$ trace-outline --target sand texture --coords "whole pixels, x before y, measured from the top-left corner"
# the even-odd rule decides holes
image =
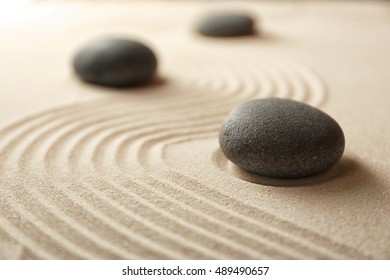
[[[195,1],[123,1],[113,2],[39,1],[11,17],[0,20],[0,258],[5,259],[390,259],[390,87],[390,7],[388,2],[256,1],[219,2]],[[231,109],[243,101],[264,97],[283,97],[301,101],[319,108],[338,121],[346,135],[346,150],[339,163],[323,174],[299,180],[274,180],[249,174],[238,169],[224,157],[218,146],[218,132],[222,121]],[[79,47],[90,40],[107,34],[135,38],[150,46],[159,58],[158,77],[148,86],[130,89],[110,89],[86,84],[78,80],[71,67],[71,59]],[[194,33],[194,23],[202,14],[223,8],[250,10],[257,18],[257,35],[238,38],[207,38]]]

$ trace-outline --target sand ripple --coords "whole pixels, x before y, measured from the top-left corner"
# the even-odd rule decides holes
[[[217,137],[220,123],[231,109],[244,100],[273,96],[291,98],[320,107],[325,101],[325,88],[319,77],[306,67],[287,61],[263,61],[258,63],[228,64],[213,67],[209,64],[177,73],[167,73],[167,82],[159,87],[135,90],[143,94],[117,94],[89,102],[67,105],[36,113],[10,123],[0,131],[1,192],[0,211],[5,214],[0,218],[0,235],[18,244],[20,258],[67,259],[188,259],[317,258],[363,258],[362,254],[347,246],[283,220],[263,210],[247,205],[201,181],[202,174],[190,174],[172,166],[167,159],[167,148],[174,149],[176,143],[188,143]],[[205,164],[213,164],[208,155]]]

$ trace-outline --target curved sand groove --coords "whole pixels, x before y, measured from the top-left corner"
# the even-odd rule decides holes
[[[294,72],[301,81],[302,79],[302,85],[304,85],[304,89],[306,93],[306,99],[302,100],[313,106],[318,107],[322,107],[326,101],[327,95],[327,91],[325,83],[319,75],[312,69],[307,66],[303,66],[301,65],[295,64],[296,71]]]
[[[301,90],[304,92],[301,96],[306,96],[306,92],[305,91],[307,86],[304,87],[306,88]],[[339,257],[343,255],[342,254],[340,255],[339,253],[339,255],[336,253],[331,256],[335,257]],[[341,252],[347,252],[352,250],[345,250],[345,248],[342,248]],[[356,256],[356,252],[354,250],[353,252],[353,256]],[[330,244],[326,244],[327,247]],[[182,141],[183,141],[183,139],[179,140]],[[161,145],[161,141],[157,141],[160,142]],[[193,137],[193,135],[190,136]],[[161,140],[160,137],[159,140]],[[321,91],[323,91],[322,89]],[[297,99],[296,97],[295,99]],[[139,150],[141,150],[140,148]]]
[[[15,149],[11,148],[18,146],[21,138],[28,136],[33,133],[37,133],[35,132],[42,127],[46,128],[47,125],[52,125],[53,122],[60,120],[62,116],[70,115],[76,112],[80,105],[73,106],[66,106],[45,111],[22,119],[4,128],[0,132],[0,159],[2,164],[8,158],[10,153]],[[86,105],[87,109],[89,106],[93,107],[97,105],[94,101],[92,104]]]
[[[140,149],[139,149],[137,150],[142,150]],[[162,137],[158,137],[160,138]],[[160,140],[161,140],[162,139],[160,139]]]
[[[309,251],[311,250],[317,254],[314,254],[318,256],[318,249],[319,251],[323,251],[327,252],[322,256],[325,258],[333,257],[334,258],[339,258],[343,255],[336,252],[332,252],[326,249],[326,247],[330,245],[326,243],[326,246],[321,248],[322,247],[315,244],[308,244],[306,250]],[[185,177],[181,177],[180,181],[182,185],[183,184],[194,185],[189,182],[186,183]],[[287,245],[293,248],[298,246],[296,245],[299,245],[299,243],[295,243],[293,247],[291,243]],[[194,200],[194,194],[191,194],[189,200]],[[271,237],[274,238],[275,236],[275,232],[272,232],[272,233]],[[214,206],[219,202],[215,201],[214,200],[213,204]],[[342,248],[341,252],[346,252],[345,248]],[[202,185],[201,188],[209,188],[206,186]],[[155,179],[161,181],[161,174],[160,174],[159,179]],[[231,215],[229,215],[229,220],[231,223]],[[356,252],[354,252],[354,256],[356,256]],[[167,177],[169,177],[169,174],[166,174]],[[211,212],[216,214],[216,211]],[[181,142],[184,139],[180,139]],[[183,199],[183,196],[179,198]],[[172,139],[175,140],[171,142],[173,142],[177,139]],[[204,211],[204,206],[202,208]],[[315,248],[309,248],[311,247],[309,246],[313,247]],[[317,247],[317,251],[315,251],[316,249]]]
[[[155,176],[149,175],[150,179],[152,185],[159,185],[159,189],[165,188],[165,192],[170,192],[169,197],[177,197],[181,201],[185,200],[188,204],[192,204],[193,212],[204,216],[205,209],[209,208],[211,209],[208,214],[212,216],[218,213],[218,217],[221,217],[221,212],[223,215],[226,209],[217,209],[214,204],[209,203],[208,199],[200,198],[191,191],[183,190],[181,186],[171,182],[165,178],[169,178],[169,176],[164,177],[160,174],[158,178]],[[243,247],[248,246],[251,248],[261,248],[263,253],[267,251],[267,246],[274,245],[272,241],[262,238],[262,235],[257,235],[252,233],[258,233],[258,229],[253,228],[249,230],[241,225],[236,227],[232,226],[232,216],[226,214],[229,224],[223,221],[217,221],[220,228],[221,229],[225,227],[229,230],[234,230],[240,233],[240,238],[247,238]],[[282,258],[303,257],[299,252],[290,252],[286,253],[281,250],[277,255],[278,248],[274,246],[272,248],[273,256],[278,256]],[[202,213],[193,207],[196,201],[199,209],[202,209]],[[182,185],[186,181],[180,180]],[[292,251],[288,249],[284,251]],[[233,225],[237,225],[234,222]],[[261,241],[266,241],[262,243]]]
[[[92,188],[88,188],[87,186],[88,190],[88,193],[96,193],[96,191]],[[107,200],[107,199],[104,195],[100,195],[100,197],[99,198],[103,200]],[[167,242],[166,240],[161,240],[163,241],[159,240],[162,241],[159,243],[164,244],[168,243]],[[54,168],[54,166],[50,166],[47,168],[53,170]],[[115,203],[111,204],[113,205],[117,205],[116,206],[118,205],[114,202],[116,201],[110,200]],[[64,138],[65,137],[60,137],[62,138],[58,138],[62,141]],[[140,218],[139,220],[142,222],[145,222]],[[53,146],[51,147],[53,147],[57,144],[53,144]],[[47,164],[50,165],[50,163]],[[85,184],[82,185],[85,186]],[[130,212],[126,213],[129,214],[129,213]],[[95,183],[96,185],[96,180]],[[123,206],[122,209],[123,211]],[[132,214],[131,216],[133,216]]]
[[[36,203],[29,201],[28,208],[26,208],[26,204],[18,198],[23,195],[29,195],[34,197],[32,198],[45,202],[45,200],[40,198],[41,196],[36,196],[34,191],[24,192],[22,191],[17,193],[20,196],[13,196],[12,198],[14,202],[13,206],[13,210],[21,216],[22,216],[24,220],[24,224],[22,228],[26,226],[26,231],[31,231],[31,228],[37,228],[37,231],[40,231],[39,236],[40,245],[43,240],[45,240],[44,244],[47,251],[55,249],[56,253],[60,255],[63,258],[93,258],[93,255],[88,252],[82,250],[77,246],[71,242],[64,236],[57,232],[57,230],[53,227],[48,225],[40,215],[39,217],[39,212],[33,214],[29,209],[35,206],[40,208],[38,209],[46,212],[50,212],[50,208],[45,205],[41,206]]]
[[[271,96],[286,98],[290,98],[299,101],[304,102],[316,107],[322,105],[326,95],[324,86],[322,80],[311,70],[306,67],[291,62],[287,62],[282,66],[278,65],[274,65],[268,69],[269,71],[269,78],[273,80],[274,92]]]
[[[276,228],[272,229],[272,224],[264,224],[261,220],[255,221],[249,219],[244,215],[237,215],[242,219],[246,219],[257,224],[260,223],[269,231],[271,227],[271,239],[275,238],[275,235],[281,234],[281,238],[285,234],[296,242],[295,246],[291,244],[287,244],[292,248],[299,246],[308,251],[314,252],[318,258],[319,251],[323,253],[321,258],[358,258],[367,259],[368,257],[352,248],[342,244],[338,244],[330,239],[313,232],[312,233],[303,228],[298,228],[294,225],[285,221],[280,220],[276,217],[258,209],[256,210],[265,215],[269,215],[268,220],[273,220],[277,224],[282,223],[286,224],[285,231]],[[186,186],[194,186],[196,180],[188,177],[170,168],[165,177],[168,178],[172,178],[172,173],[176,173],[178,180],[170,180],[173,182],[179,182],[181,183],[179,188]],[[179,136],[174,138],[170,139],[169,143],[159,143],[159,149],[164,150],[166,145],[170,145],[188,141],[187,137],[180,138]],[[208,199],[210,197],[215,197],[215,190],[204,184],[197,182],[198,187],[196,189],[205,189],[210,192],[202,197]],[[298,236],[290,235],[289,232],[292,228],[296,228],[302,233],[303,239]],[[222,201],[226,204],[230,205],[233,200],[230,200],[228,204],[225,198],[221,200],[217,199],[209,203],[215,206]],[[316,241],[307,241],[306,238],[308,234],[312,234],[312,239]],[[196,196],[194,193],[191,193],[191,199],[194,200]],[[200,139],[208,138],[204,135],[199,135]],[[164,177],[159,174],[159,178],[155,180],[160,180]],[[160,163],[165,161],[163,159],[159,162],[161,167],[162,163]],[[194,190],[194,187],[191,187],[190,193]],[[243,204],[237,201],[233,202],[237,204]],[[229,216],[229,222],[231,222],[232,216]],[[230,215],[234,215],[234,213],[230,213]],[[235,213],[236,215],[241,213]],[[224,194],[219,194],[220,196]]]
[[[72,202],[78,201],[77,205],[78,204],[83,203],[85,209],[89,211],[90,212],[94,210],[86,207],[89,205],[85,203],[85,201],[80,202],[77,200],[79,200],[77,196],[74,196],[74,193],[68,188],[69,189],[65,189],[66,193],[66,196],[70,196],[72,193],[73,195],[71,198]],[[120,231],[121,230],[121,226],[117,224],[115,228],[115,224],[111,223],[111,219],[105,219],[109,224],[110,228],[116,229]],[[55,140],[52,146],[49,145],[48,154],[52,153],[53,154],[51,147],[56,147],[55,146],[56,144]],[[102,217],[106,216],[102,213],[98,213],[100,214],[95,216],[98,216]],[[29,156],[27,156],[26,159],[21,161],[25,163],[28,158],[32,158]],[[154,244],[153,247],[159,248],[158,244]],[[62,140],[61,141],[64,139],[62,136],[56,137]],[[50,170],[54,170],[53,166],[49,166]],[[171,259],[173,257],[180,257],[178,256],[170,255]],[[46,161],[46,165],[50,165],[50,161],[48,164]],[[142,240],[138,240],[138,242],[142,243]],[[47,137],[43,137],[43,139],[49,138]],[[159,243],[164,244],[164,241]],[[133,237],[132,239],[138,239],[134,237]],[[47,156],[44,157],[47,158]],[[46,147],[48,146],[47,144]],[[121,239],[116,239],[119,240]]]
[[[300,242],[309,243],[308,246],[318,247],[320,250],[325,250],[327,258],[331,257],[336,258],[344,257],[355,258],[366,258],[368,257],[355,250],[349,247],[345,246],[341,244],[337,244],[328,238],[322,238],[322,242],[318,245],[318,239],[320,235],[314,233],[313,238],[317,238],[315,243],[305,242],[305,239],[301,239]],[[176,139],[172,139],[168,142],[162,143],[158,143],[160,151],[166,148],[165,145],[169,145],[174,144],[185,141],[189,141],[185,138],[176,137]],[[180,181],[182,185],[186,185],[193,186],[194,184],[190,182],[186,182],[185,178],[181,177]],[[201,188],[208,188],[203,184],[198,187]],[[158,163],[162,166],[163,159]],[[209,193],[207,197],[214,197]],[[199,138],[205,138],[202,134]],[[272,218],[277,220],[276,216]],[[335,249],[327,249],[330,248],[335,247]],[[288,227],[291,228],[291,223]],[[287,228],[285,233],[288,233]],[[193,134],[191,137],[195,137]],[[215,203],[219,203],[216,200]],[[169,175],[167,173],[167,178]],[[172,172],[172,169],[169,170]],[[294,238],[298,239],[299,242],[299,238]],[[162,154],[162,152],[159,153]],[[304,229],[301,230],[304,231]]]
[[[171,199],[170,198],[169,196],[164,198],[170,200],[170,204],[175,205],[175,203],[178,204],[176,203],[181,203],[180,200],[176,201],[174,201]],[[152,185],[155,185],[156,183],[157,182],[153,182]],[[193,213],[192,213],[193,215],[195,214]]]
[[[305,240],[308,233],[305,233],[305,238],[300,240],[300,242],[306,243],[310,246],[317,247],[321,250],[327,251],[327,257],[332,256],[330,257],[341,258],[339,257],[360,258],[365,259],[369,257],[350,247],[346,246],[342,244],[338,244],[330,239],[319,235],[320,234],[313,233],[312,238],[314,240],[311,244]],[[168,142],[158,144],[160,150],[163,150],[167,147],[164,146],[175,144],[182,142],[189,141],[185,138],[176,137]],[[180,179],[172,180],[173,182],[180,181],[182,186],[194,186],[193,181],[186,180],[186,176],[179,173]],[[214,192],[215,190],[207,187],[205,184],[198,183],[200,189],[209,189],[210,192]],[[170,167],[170,174],[166,174],[167,177],[171,176],[174,171]],[[296,225],[287,224],[289,229],[290,229]],[[215,197],[208,192],[207,197]],[[279,220],[275,217],[271,216],[271,220]],[[223,156],[218,149],[218,155]],[[205,138],[203,135],[200,135],[200,139]],[[159,162],[161,166],[164,159]],[[218,203],[219,199],[213,202]],[[285,233],[288,234],[287,227]],[[300,238],[296,238],[292,236],[299,241]],[[227,163],[226,159],[223,160]],[[161,151],[160,154],[164,154]],[[267,225],[269,227],[273,225]],[[303,231],[306,229],[300,229]],[[317,241],[320,240],[321,242]],[[285,223],[285,221],[282,222]]]
[[[46,212],[53,212],[53,209],[56,210],[55,212],[59,218],[62,222],[66,222],[74,228],[75,226],[79,232],[83,233],[86,231],[80,230],[80,227],[77,228],[77,223],[73,220],[69,218],[57,208],[55,204],[51,204],[48,200],[49,196],[46,190],[45,195],[41,194],[38,189],[32,188],[28,190],[30,197],[32,194],[34,198],[41,203],[45,211]],[[24,160],[24,155],[22,152],[22,159],[20,162],[21,164],[19,172],[22,174],[28,174],[29,170],[28,156]],[[88,239],[85,241],[93,240],[93,235],[91,231],[89,233],[87,230],[87,234]],[[45,180],[45,187],[53,187],[50,189],[56,189],[56,187],[54,186],[47,185],[47,180],[48,179],[44,178],[41,180]],[[70,246],[66,241],[60,242],[62,247],[66,247],[66,245]],[[40,226],[44,232],[48,230],[42,223]],[[121,258],[130,256],[128,255],[130,254],[122,252]],[[79,255],[82,257],[87,258],[91,258],[91,255]],[[31,146],[28,150],[29,154],[35,148]],[[101,243],[104,244],[104,240],[98,240],[97,244]],[[36,140],[33,145],[38,145]],[[77,251],[73,247],[71,251]],[[36,208],[42,208],[42,207],[36,206]],[[31,205],[32,203],[30,200],[29,204]],[[26,213],[23,215],[28,216]],[[84,240],[81,239],[83,244]],[[37,139],[42,139],[41,137]],[[41,197],[45,197],[44,199]]]
[[[298,93],[302,98],[307,96],[307,92],[306,91],[307,85],[299,85],[299,83],[296,87],[300,89],[301,93]],[[216,113],[221,106],[221,105],[220,101],[218,104],[211,104],[211,106],[215,105],[216,109],[212,108],[209,108],[213,110],[215,116],[216,114]],[[285,89],[286,95],[289,95],[287,94],[293,90],[290,87],[289,89]],[[223,117],[226,115],[226,109],[220,114],[222,118]],[[182,120],[174,120],[176,126]],[[130,143],[132,142],[132,139],[130,138],[125,142]],[[218,121],[214,122],[219,125],[221,120],[219,119],[216,120]],[[204,114],[199,117],[202,118],[208,117]],[[121,151],[116,152],[122,154]],[[237,103],[234,101],[230,102],[233,103]],[[190,125],[188,126],[194,128],[193,127],[193,126]],[[299,97],[294,99],[298,99],[299,101]],[[126,144],[127,143],[122,144],[125,146]],[[122,150],[125,149],[127,148],[122,148]],[[186,125],[187,128],[188,125]],[[153,129],[155,129],[154,126]],[[124,130],[123,133],[125,132]]]
[[[329,255],[323,254],[319,254],[319,250],[315,248],[306,247],[293,239],[280,234],[279,238],[275,238],[278,233],[269,229],[269,224],[265,223],[261,224],[255,223],[250,219],[245,220],[243,216],[238,215],[235,211],[232,211],[224,205],[215,203],[206,197],[198,195],[191,190],[183,189],[181,185],[190,182],[184,175],[175,177],[180,179],[180,184],[170,182],[172,176],[166,173],[166,177],[162,176],[158,178],[154,178],[154,184],[159,184],[160,188],[164,186],[166,193],[170,191],[170,195],[191,204],[193,209],[201,209],[203,216],[216,216],[219,218],[214,222],[218,227],[218,231],[229,231],[239,233],[239,238],[232,236],[230,238],[236,238],[243,248],[249,247],[258,250],[264,254],[268,254],[268,258],[279,258],[288,259],[314,257],[329,258]],[[205,184],[199,184],[198,187],[204,188]],[[200,210],[191,210],[195,213],[200,212]],[[225,204],[231,202],[224,200]],[[176,194],[179,189],[180,195]]]
[[[228,91],[230,94],[222,97],[218,96],[215,98],[208,98],[205,104],[200,104],[199,99],[196,100],[196,104],[192,103],[187,106],[195,107],[194,113],[192,118],[190,113],[184,117],[180,116],[175,118],[166,120],[163,128],[152,127],[154,134],[162,132],[169,134],[176,134],[172,130],[178,131],[178,136],[181,134],[179,130],[196,130],[197,133],[192,134],[185,131],[183,132],[189,135],[190,138],[200,133],[205,129],[210,130],[209,126],[214,126],[214,129],[211,129],[213,137],[215,136],[223,119],[226,115],[229,109],[237,104],[241,99],[249,99],[264,95],[262,87],[266,88],[266,93],[270,93],[273,91],[268,89],[273,87],[268,80],[263,77],[259,79],[260,83],[256,82],[256,77],[251,75],[240,75],[241,73],[237,71],[236,76],[245,81],[235,87],[235,88]],[[121,162],[120,166],[127,166],[123,161],[130,157],[124,156],[127,152],[124,152],[129,144],[134,144],[134,137],[126,137],[128,138],[121,143],[121,147],[117,151],[117,161]],[[172,137],[165,137],[163,133],[152,141],[162,143],[162,139]],[[138,160],[142,160],[142,156],[138,155]],[[199,109],[194,106],[195,104],[202,109]],[[143,151],[137,148],[136,151]],[[203,126],[207,124],[207,128]],[[130,130],[134,132],[134,128]],[[124,133],[127,131],[121,131]]]
[[[136,201],[144,203],[145,201],[141,199],[138,197],[137,197]],[[158,211],[156,214],[161,216],[161,211]],[[124,187],[120,186],[124,189],[120,190],[119,191],[127,191],[126,190],[126,188],[123,188]],[[110,183],[106,183],[106,187],[108,185],[110,185]],[[151,198],[149,197],[148,197],[149,199]],[[118,191],[119,190],[117,190],[115,191]],[[157,207],[152,207],[155,208]]]
[[[204,192],[198,196],[209,201],[207,202],[218,208],[218,205],[224,211],[229,210],[224,206],[227,205],[234,211],[229,211],[229,222],[235,220],[231,217],[237,217],[241,223],[246,222],[251,225],[255,225],[255,231],[264,230],[262,233],[263,237],[269,237],[271,241],[275,239],[280,243],[282,250],[284,245],[288,248],[292,248],[304,254],[305,258],[331,258],[368,259],[369,257],[354,249],[343,244],[338,243],[329,238],[296,225],[280,219],[262,210],[244,204],[232,198],[214,190],[198,180],[171,169],[166,175],[172,181],[175,179],[180,182],[180,187],[191,185],[190,192],[197,193],[200,191]],[[196,195],[192,194],[193,198]]]
[[[39,222],[39,221],[40,220],[33,216],[29,215],[29,212],[23,211],[25,207],[21,204],[19,204],[19,209],[22,209],[21,212],[20,216],[24,216],[23,217],[28,219],[34,224],[39,224],[38,227],[42,228],[42,233],[39,235],[46,233],[44,232],[49,232],[52,234],[49,236],[47,236],[47,240],[44,242],[49,243],[50,238],[55,237],[59,238],[62,242],[61,246],[66,245],[68,245],[66,241],[67,240],[62,240],[60,236],[57,236],[55,232],[52,232],[52,229]],[[12,151],[12,145],[14,145],[19,142],[23,142],[23,134],[21,135],[17,135],[16,140],[18,141],[11,141],[7,143],[8,147],[7,151]],[[26,197],[21,195],[16,197],[17,198],[12,201],[18,201],[19,196],[20,197]],[[34,188],[30,188],[27,192],[34,192]],[[17,175],[12,177],[14,177],[19,177],[17,176],[24,173],[22,172],[23,173],[16,172]],[[23,186],[23,184],[19,184],[16,189],[21,189],[20,185],[21,186]],[[78,251],[76,247],[72,247],[73,252],[74,251]],[[85,257],[89,258],[91,257],[88,253]],[[30,204],[35,201],[29,201],[29,205]],[[31,193],[28,193],[27,197],[29,197]],[[38,127],[43,124],[39,123]],[[44,210],[51,209],[49,208],[48,208]],[[9,174],[11,176],[13,175]]]
[[[23,203],[32,203],[20,196],[15,214],[27,217],[37,229],[32,231],[24,246],[35,251],[32,244],[39,244],[38,234],[48,230],[53,245],[48,253],[41,247],[42,258],[64,257],[99,258],[184,258],[188,257],[199,258],[303,258],[308,255],[308,250],[296,250],[300,245],[289,240],[273,242],[266,223],[262,228],[251,219],[245,220],[240,213],[217,205],[205,195],[199,195],[170,180],[170,176],[157,177],[158,172],[154,163],[156,153],[163,156],[163,150],[177,141],[194,141],[198,139],[215,137],[222,119],[233,106],[243,100],[264,96],[279,96],[310,100],[312,77],[304,73],[299,73],[303,78],[299,82],[290,69],[275,69],[262,65],[249,70],[237,67],[214,69],[186,78],[187,73],[181,74],[186,79],[178,84],[184,89],[191,85],[185,94],[169,94],[169,87],[165,88],[167,94],[150,102],[142,97],[114,97],[97,102],[68,106],[58,111],[52,110],[35,115],[13,124],[0,131],[2,169],[11,169],[24,175],[21,181],[36,182],[38,186],[27,189],[21,184],[19,194],[28,193],[35,200],[34,206],[51,218],[40,217],[29,209],[24,209]],[[66,230],[47,229],[48,224],[61,224]],[[103,232],[94,231],[83,223],[84,218]],[[136,231],[150,233],[149,237],[140,236]],[[123,225],[118,220],[127,218],[128,222]],[[129,245],[122,247],[120,240],[125,240]],[[230,215],[234,215],[234,223],[230,224]],[[69,205],[75,208],[70,212]],[[129,158],[133,166],[129,167]]]
[[[8,233],[9,236],[23,246],[27,247],[34,251],[34,253],[38,259],[51,259],[55,257],[55,256],[51,254],[43,248],[42,247],[39,243],[30,239],[27,235],[20,231],[20,228],[19,228],[8,221],[6,218],[0,217],[0,223],[1,229]]]

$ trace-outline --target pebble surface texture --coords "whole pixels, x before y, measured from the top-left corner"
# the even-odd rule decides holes
[[[345,139],[342,129],[335,120],[325,113],[311,106],[292,100],[276,98],[268,98],[248,101],[240,105],[227,116],[222,125],[219,137],[220,146],[226,157],[242,169],[267,177],[276,178],[299,178],[317,174],[333,166],[342,156],[345,145]]]
[[[200,21],[198,25],[198,32],[206,36],[224,37],[243,36],[253,34],[253,28],[254,22],[252,18],[246,15],[238,14],[225,14],[223,15],[215,15],[207,17]]]
[[[149,82],[154,76],[157,66],[157,59],[153,52],[145,45],[133,40],[117,38],[110,38],[108,39],[102,39],[91,42],[78,51],[74,58],[73,63],[74,69],[81,79],[87,82],[100,85],[112,87],[126,87],[137,86]]]

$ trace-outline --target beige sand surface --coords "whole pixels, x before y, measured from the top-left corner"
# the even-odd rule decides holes
[[[0,20],[0,257],[6,259],[390,259],[390,131],[388,123],[390,116],[390,7],[388,2],[365,1],[219,2],[171,1],[63,2],[41,1]],[[317,106],[334,117],[344,129],[347,143],[344,157],[334,168],[323,174],[300,180],[273,180],[246,174],[229,163],[220,152],[217,139],[220,123],[229,111],[242,101],[266,96],[278,96],[298,100]],[[73,74],[70,64],[71,56],[84,43],[103,34],[136,37],[152,47],[159,57],[159,76],[153,84],[142,88],[115,90],[83,84]],[[221,8],[249,10],[258,17],[258,35],[236,39],[215,39],[198,36],[192,30],[193,24],[201,14]]]

